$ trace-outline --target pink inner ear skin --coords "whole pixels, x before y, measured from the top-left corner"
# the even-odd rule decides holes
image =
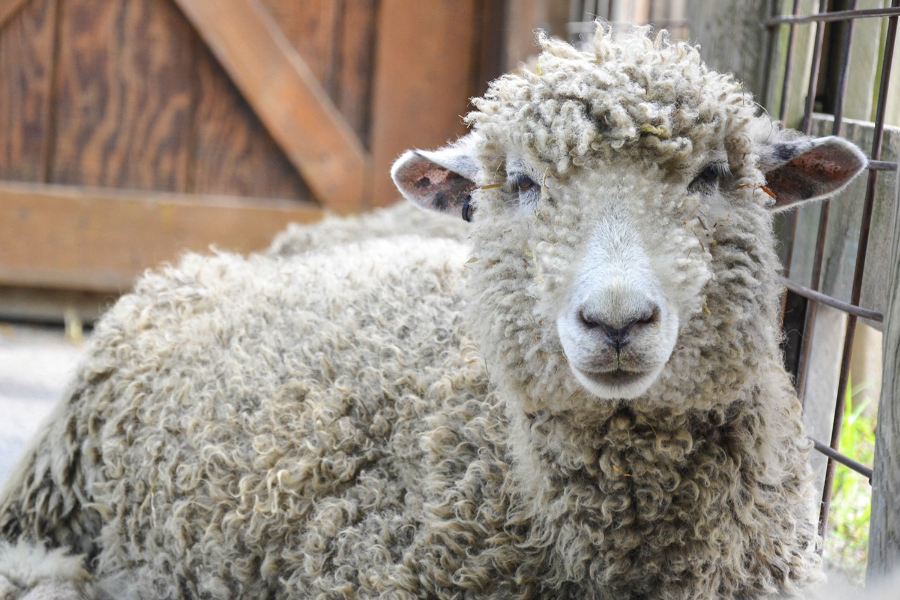
[[[395,182],[407,198],[425,208],[453,214],[461,214],[464,201],[474,187],[474,183],[462,176],[420,155],[415,155],[399,164],[394,174]]]
[[[827,146],[820,147],[802,154],[791,160],[790,164],[807,173],[818,173],[822,179],[833,181],[843,181],[858,169],[858,164],[847,165],[847,154],[844,149]]]

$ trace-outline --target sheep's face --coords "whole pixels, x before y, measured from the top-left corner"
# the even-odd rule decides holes
[[[542,72],[503,77],[495,82],[469,118],[474,131],[457,143],[436,152],[407,152],[391,172],[401,192],[416,203],[474,220],[472,272],[475,311],[487,359],[500,366],[508,384],[522,392],[531,408],[568,408],[590,404],[592,399],[619,400],[715,397],[715,389],[698,389],[698,370],[720,369],[719,356],[737,363],[754,363],[753,329],[773,321],[778,301],[773,271],[777,268],[769,214],[776,194],[779,208],[828,194],[844,186],[866,163],[857,149],[834,137],[816,141],[791,137],[764,119],[754,118],[754,104],[729,77],[709,72],[689,46],[654,44],[640,34],[622,43],[604,42],[601,34],[596,41],[598,60],[561,43],[543,40],[545,51],[538,60]],[[689,394],[666,394],[678,381],[694,382]],[[721,385],[741,385],[734,374],[716,375]]]
[[[675,346],[680,324],[696,312],[698,298],[710,274],[703,249],[687,226],[681,211],[666,210],[669,199],[684,197],[682,187],[655,180],[628,164],[602,171],[580,169],[573,171],[559,191],[553,192],[553,182],[544,180],[544,203],[557,205],[534,210],[534,218],[525,207],[522,226],[534,234],[524,244],[533,248],[536,276],[536,311],[542,321],[554,325],[571,372],[587,391],[600,398],[634,398],[645,392],[665,366]],[[553,223],[576,205],[578,224],[561,237]],[[559,260],[569,256],[567,264]]]

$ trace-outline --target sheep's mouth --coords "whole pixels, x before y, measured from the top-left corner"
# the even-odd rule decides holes
[[[583,375],[599,384],[613,388],[634,383],[646,376],[646,373],[641,371],[634,371],[618,368],[605,371],[581,371]]]
[[[610,370],[582,370],[573,366],[573,371],[577,378],[587,391],[600,398],[615,399],[623,399],[634,398],[645,392],[655,378],[653,370],[645,371],[637,371],[618,368]]]

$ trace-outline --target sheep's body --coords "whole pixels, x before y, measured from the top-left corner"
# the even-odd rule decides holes
[[[478,451],[441,454],[464,439],[492,427],[484,366],[460,318],[463,247],[434,240],[424,253],[420,238],[310,255],[302,261],[188,257],[179,268],[148,276],[108,313],[93,333],[91,353],[81,366],[66,405],[49,424],[27,469],[29,481],[3,505],[3,520],[40,537],[48,532],[60,542],[97,558],[96,573],[104,587],[152,590],[161,598],[212,592],[217,597],[306,597],[359,585],[359,595],[377,597],[391,587],[391,563],[402,569],[402,554],[416,543],[417,516],[443,494],[439,471],[459,472]],[[43,500],[50,504],[38,523],[26,511]]]
[[[669,598],[693,597],[701,574],[715,590],[719,579],[744,581],[739,593],[777,588],[811,575],[812,532],[789,531],[806,524],[807,505],[773,490],[767,510],[755,505],[736,515],[735,506],[761,492],[737,466],[758,459],[746,450],[774,435],[766,425],[795,424],[781,444],[797,453],[794,476],[800,483],[805,449],[787,387],[749,390],[729,411],[673,413],[611,408],[595,426],[614,452],[593,465],[579,465],[542,498],[533,498],[510,486],[509,418],[489,381],[470,329],[464,292],[466,249],[451,242],[412,237],[339,248],[293,260],[187,257],[180,267],[146,277],[106,315],[93,334],[91,355],[81,364],[70,396],[42,432],[17,493],[5,497],[1,524],[38,538],[48,536],[94,558],[98,586],[119,597],[198,597],[207,592],[213,597],[451,597],[454,590],[470,590],[475,597],[641,597],[666,581]],[[534,434],[561,437],[576,448],[590,431],[538,417],[529,427]],[[752,536],[746,527],[756,519],[776,528]],[[37,521],[28,507],[43,506]],[[600,479],[601,495],[588,483]],[[788,499],[798,510],[782,512]]]
[[[377,209],[367,213],[345,217],[327,215],[321,222],[311,225],[289,224],[286,230],[276,236],[265,254],[276,257],[290,257],[310,251],[363,240],[385,238],[400,235],[417,235],[430,238],[442,238],[465,241],[469,234],[467,224],[461,220],[429,211],[424,211],[408,202],[402,201],[389,207]]]
[[[187,257],[179,267],[146,276],[98,325],[75,383],[0,496],[2,536],[40,540],[88,555],[100,590],[126,597],[456,598],[737,599],[793,592],[819,575],[814,514],[799,407],[779,359],[777,267],[762,170],[782,203],[812,198],[841,187],[863,167],[860,153],[835,140],[768,142],[753,123],[752,105],[730,78],[706,71],[693,48],[651,42],[639,34],[620,44],[598,35],[596,59],[546,40],[540,73],[501,78],[470,117],[475,133],[444,152],[404,154],[392,173],[404,194],[417,202],[467,217],[477,208],[471,251],[456,241],[405,237],[309,251],[318,233],[263,257]]]

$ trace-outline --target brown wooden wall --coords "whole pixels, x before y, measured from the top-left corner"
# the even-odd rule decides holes
[[[137,272],[188,249],[203,250],[210,244],[245,252],[257,249],[288,221],[317,219],[325,208],[348,212],[391,203],[397,196],[387,174],[390,163],[407,147],[433,147],[465,132],[460,116],[468,110],[468,100],[501,70],[505,0],[69,0],[0,0],[0,285],[112,291],[126,289]],[[186,214],[195,215],[192,224],[172,221]],[[217,226],[198,227],[196,214],[211,215],[200,220]]]

